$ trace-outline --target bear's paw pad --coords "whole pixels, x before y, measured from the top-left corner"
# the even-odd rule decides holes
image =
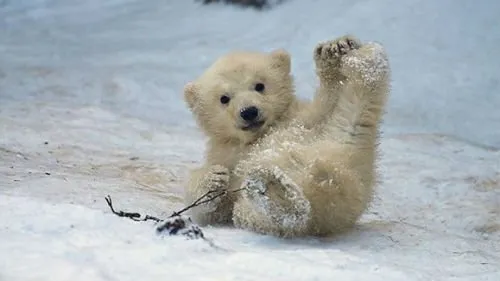
[[[341,57],[349,53],[350,51],[360,49],[361,45],[360,41],[354,37],[350,36],[345,36],[338,39],[321,43],[315,48],[315,59],[318,61],[326,61],[333,60],[337,61]]]

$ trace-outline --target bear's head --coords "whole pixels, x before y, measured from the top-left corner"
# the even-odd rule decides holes
[[[184,98],[202,130],[211,138],[224,142],[250,143],[260,137],[272,126],[287,116],[289,110],[295,99],[290,57],[285,50],[279,49],[269,53],[253,52],[235,52],[227,54],[216,61],[195,81],[187,83],[184,89]]]

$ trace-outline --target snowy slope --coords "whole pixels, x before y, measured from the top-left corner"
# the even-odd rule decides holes
[[[500,280],[500,153],[499,68],[500,19],[496,14],[500,4],[493,1],[343,0],[292,1],[270,12],[260,13],[218,5],[201,7],[190,1],[86,0],[0,0],[0,222],[0,280],[152,280],[158,278],[184,280]],[[233,229],[206,228],[205,233],[223,250],[213,248],[204,242],[156,236],[152,225],[118,218],[109,213],[103,198],[107,193],[112,196],[117,207],[165,217],[181,207],[182,183],[188,168],[202,160],[203,140],[181,98],[182,84],[197,75],[216,57],[231,49],[240,48],[262,50],[285,47],[292,53],[299,95],[310,98],[315,82],[311,54],[315,43],[349,32],[367,40],[378,40],[388,48],[394,72],[394,87],[384,125],[383,154],[380,167],[384,177],[373,206],[353,233],[334,239],[281,240]]]

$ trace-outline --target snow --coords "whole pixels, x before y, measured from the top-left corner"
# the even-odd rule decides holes
[[[0,4],[0,173],[0,280],[153,280],[157,279],[196,280],[500,280],[500,116],[499,50],[500,1],[341,0],[289,1],[273,10],[262,13],[219,5],[201,6],[193,1],[86,0],[2,0]],[[153,224],[115,217],[108,209],[103,196],[112,195],[116,208],[165,217],[182,207],[182,185],[188,169],[202,161],[204,141],[182,99],[182,86],[204,70],[215,58],[232,49],[268,50],[284,47],[292,54],[298,94],[310,98],[315,82],[312,55],[316,43],[347,33],[379,42],[388,49],[393,76],[393,89],[384,123],[380,168],[383,178],[374,203],[354,232],[335,238],[285,240],[228,228],[206,227],[203,232],[218,246],[214,248],[205,241],[155,235]]]

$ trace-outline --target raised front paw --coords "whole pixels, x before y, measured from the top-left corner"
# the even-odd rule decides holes
[[[314,51],[314,57],[316,65],[319,71],[330,71],[335,70],[340,67],[341,60],[342,56],[348,55],[351,51],[359,49],[362,45],[360,41],[353,36],[347,35],[334,40],[323,42],[318,44]]]

